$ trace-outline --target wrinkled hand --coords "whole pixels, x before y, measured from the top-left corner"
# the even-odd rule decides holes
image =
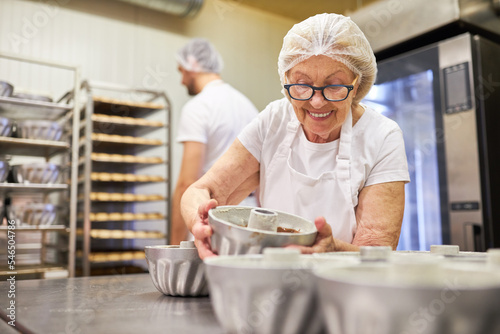
[[[218,204],[216,200],[212,199],[207,202],[199,206],[198,211],[198,216],[196,221],[192,228],[192,233],[194,237],[194,241],[201,259],[208,258],[206,257],[216,256],[216,254],[212,252],[210,238],[213,233],[212,228],[208,224],[208,211],[213,208],[217,207]]]
[[[326,252],[331,252],[335,251],[335,240],[332,235],[332,231],[330,225],[326,223],[325,217],[317,217],[314,222],[318,231],[315,241],[313,245],[309,247],[303,246],[293,245],[287,246],[290,248],[295,248],[300,250],[302,254],[308,254]]]

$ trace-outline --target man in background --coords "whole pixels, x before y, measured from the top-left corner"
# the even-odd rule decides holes
[[[189,95],[195,96],[183,106],[177,137],[177,141],[183,144],[183,154],[180,172],[175,190],[173,195],[171,220],[172,224],[170,242],[174,245],[188,239],[188,231],[180,212],[180,203],[182,195],[188,187],[202,176],[229,147],[243,128],[259,113],[250,100],[241,93],[221,79],[220,74],[223,67],[222,58],[213,45],[205,39],[195,38],[177,52],[178,69],[182,75],[182,84],[187,88]],[[257,199],[252,195],[244,201],[244,205],[257,206]]]

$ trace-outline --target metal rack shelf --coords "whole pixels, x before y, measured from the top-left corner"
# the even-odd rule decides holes
[[[103,124],[107,126],[111,125],[116,128],[119,127],[123,127],[123,129],[138,128],[155,128],[153,129],[164,127],[165,125],[164,123],[155,121],[151,121],[144,119],[140,118],[124,117],[104,115],[100,115],[94,114],[91,118],[94,124]]]
[[[155,183],[166,182],[167,180],[160,176],[147,175],[143,175],[119,173],[91,173],[91,182],[108,183]],[[82,175],[78,180],[79,183],[83,183],[85,179]]]
[[[21,191],[38,192],[42,192],[46,193],[56,191],[61,191],[69,189],[69,185],[65,184],[29,184],[7,183],[0,183],[0,194],[4,194],[13,191]]]
[[[92,229],[90,236],[93,239],[163,239],[167,236],[159,231],[150,231],[130,230],[96,229]],[[83,229],[77,229],[77,237],[83,237]]]
[[[64,153],[70,149],[69,143],[58,141],[51,141],[30,139],[6,137],[0,137],[0,153],[8,155],[19,155],[43,157],[50,157],[56,154]]]
[[[99,114],[109,114],[113,115],[120,114],[126,117],[142,117],[163,110],[168,106],[162,104],[147,102],[125,101],[120,99],[116,99],[104,97],[94,96],[93,99],[94,109],[94,113]],[[153,98],[161,97],[162,92],[157,92],[142,90],[141,93],[153,93]]]
[[[153,157],[142,160],[134,159],[134,160],[123,158],[120,161],[118,158],[110,156],[108,157],[95,157],[91,158],[92,163],[93,162],[111,163],[128,164],[153,165],[163,164],[167,161],[162,160],[161,158]],[[79,159],[79,163],[80,165],[85,163],[85,158],[83,157]]]
[[[101,149],[110,148],[114,148],[122,146],[125,147],[139,147],[143,146],[148,147],[161,146],[165,144],[162,142],[145,141],[143,142],[134,142],[129,138],[117,138],[99,139],[93,133],[92,140],[95,145],[99,145]],[[80,138],[80,146],[84,146],[87,138]]]
[[[56,120],[74,108],[72,105],[58,103],[26,100],[10,97],[4,97],[0,96],[0,114],[5,117],[9,117],[19,119],[23,119]]]
[[[59,232],[70,233],[70,228],[69,228],[64,225],[59,225],[37,226],[26,226],[20,225],[22,226],[16,226],[15,231],[20,232],[38,231],[55,232]],[[0,231],[7,231],[9,227],[1,225],[3,226],[0,226]]]

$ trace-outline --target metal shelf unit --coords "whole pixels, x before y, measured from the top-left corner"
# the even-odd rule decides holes
[[[104,268],[116,266],[128,266],[136,261],[144,259],[142,242],[165,244],[168,236],[170,204],[170,169],[169,164],[171,151],[170,142],[170,103],[165,93],[158,91],[135,89],[128,87],[99,83],[83,82],[81,88],[86,95],[85,110],[81,115],[79,137],[79,184],[77,254],[77,267],[81,275],[88,276]]]
[[[64,98],[57,102],[46,102],[27,100],[9,97],[0,97],[0,115],[14,120],[23,120],[27,119],[38,120],[60,121],[65,125],[66,139],[62,141],[54,141],[27,139],[7,137],[0,137],[0,151],[3,155],[37,157],[44,157],[47,161],[55,157],[61,157],[64,166],[69,166],[61,173],[63,181],[59,184],[0,183],[0,193],[2,197],[13,193],[20,192],[35,194],[45,197],[53,193],[61,193],[59,207],[64,208],[64,214],[58,216],[57,225],[43,226],[30,226],[20,225],[15,228],[15,238],[21,242],[16,242],[16,250],[40,250],[40,263],[32,264],[16,265],[14,272],[18,275],[27,275],[39,277],[49,277],[74,276],[75,261],[76,218],[78,172],[78,135],[80,112],[77,103],[79,94],[80,68],[76,66],[31,58],[0,52],[0,58],[20,63],[27,66],[31,64],[45,68],[62,70],[72,76],[73,89],[66,96],[74,99]],[[63,260],[54,262],[45,260],[46,250],[52,248],[68,256]],[[45,239],[54,235],[64,236],[63,243],[52,244]],[[13,270],[8,270],[7,262],[0,264],[0,276],[11,275]],[[35,234],[40,242],[30,243],[23,240],[22,235]],[[7,237],[8,226],[0,226],[0,238]],[[18,259],[24,254],[17,254]]]

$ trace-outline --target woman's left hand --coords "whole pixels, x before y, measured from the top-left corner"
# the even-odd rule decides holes
[[[326,252],[332,252],[336,250],[335,244],[335,240],[332,235],[332,231],[330,225],[326,221],[324,217],[317,217],[314,222],[318,231],[315,241],[313,245],[309,247],[303,246],[293,245],[287,246],[290,248],[295,248],[300,250],[302,254],[308,254]]]

